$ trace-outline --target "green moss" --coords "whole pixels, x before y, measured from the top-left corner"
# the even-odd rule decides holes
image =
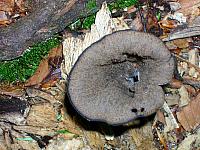
[[[83,20],[82,26],[80,26],[84,29],[89,29],[90,28],[93,23],[94,25],[95,19],[95,15],[97,14],[92,14],[94,15],[89,16]]]
[[[96,6],[96,1],[94,0],[89,0],[86,5],[86,7],[88,11],[93,11],[91,10],[96,9],[97,5]]]
[[[0,62],[0,81],[8,81],[12,82],[19,81],[24,81],[28,79],[29,77],[33,75],[33,74],[36,70],[42,58],[46,56],[48,53],[50,49],[59,45],[60,41],[58,38],[52,38],[40,43],[34,45],[25,52],[24,55],[14,60],[10,61],[6,61]]]
[[[129,7],[133,5],[136,5],[138,2],[138,0],[118,0],[112,3],[108,4],[109,9],[112,11],[113,9],[118,10],[123,9],[127,7]]]
[[[74,23],[73,23],[68,26],[71,30],[79,30],[81,28],[82,24],[81,19],[76,20]]]
[[[86,13],[91,14],[92,12],[92,15],[90,15],[87,17],[81,20],[79,19],[70,25],[69,28],[73,30],[85,29],[89,29],[90,28],[93,23],[94,25],[96,13],[93,13],[97,11],[96,1],[94,0],[89,0],[86,6],[88,12]],[[118,0],[112,3],[108,4],[108,8],[110,9],[111,12],[114,9],[118,10],[123,9],[130,6],[135,5],[138,3],[138,0]]]

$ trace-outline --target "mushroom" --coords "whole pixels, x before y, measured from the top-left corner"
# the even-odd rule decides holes
[[[172,56],[160,39],[150,34],[132,31],[133,30],[125,30],[123,31],[119,31],[104,37],[86,49],[84,51],[79,57],[72,69],[69,75],[68,90],[68,95],[71,103],[78,112],[89,121],[98,121],[105,122],[112,125],[117,125],[129,122],[139,117],[147,116],[152,114],[164,104],[164,93],[161,86],[168,83],[173,75],[174,61]]]

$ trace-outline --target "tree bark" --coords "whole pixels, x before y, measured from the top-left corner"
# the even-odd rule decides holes
[[[37,0],[34,5],[35,8],[33,8],[32,13],[22,18],[16,22],[5,28],[1,28],[0,33],[0,60],[9,60],[18,57],[23,54],[24,50],[33,44],[40,41],[44,40],[61,31],[67,26],[78,18],[87,16],[89,12],[87,4],[90,0]],[[105,0],[96,0],[98,9]],[[115,0],[107,0],[107,2],[111,2]]]

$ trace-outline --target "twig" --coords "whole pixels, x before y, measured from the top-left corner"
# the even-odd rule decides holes
[[[187,84],[190,85],[195,88],[200,89],[200,82],[196,80],[196,81],[191,79],[183,78],[183,84]]]
[[[194,67],[200,74],[200,68],[197,66],[188,61],[189,60],[184,59],[176,54],[173,54],[176,58],[187,63],[190,67]]]
[[[144,32],[147,32],[146,25],[146,19],[144,17],[143,13],[141,12],[141,8],[142,7],[138,6],[138,10],[141,20],[141,24],[142,22]]]
[[[193,27],[189,27],[179,31],[177,31],[173,33],[169,34],[170,35],[166,38],[165,38],[161,40],[165,42],[169,41],[182,38],[190,37],[195,36],[199,36],[200,34],[200,26],[191,26]]]

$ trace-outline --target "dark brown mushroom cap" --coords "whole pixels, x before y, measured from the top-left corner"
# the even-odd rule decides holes
[[[161,107],[164,101],[164,94],[160,86],[169,82],[173,73],[174,61],[170,53],[163,43],[156,37],[150,34],[133,31],[129,30],[120,31],[106,36],[86,49],[78,59],[70,73],[68,85],[68,93],[72,104],[79,113],[89,120],[96,121],[102,121],[112,125],[125,123],[141,116],[147,116],[155,112],[160,107]]]

